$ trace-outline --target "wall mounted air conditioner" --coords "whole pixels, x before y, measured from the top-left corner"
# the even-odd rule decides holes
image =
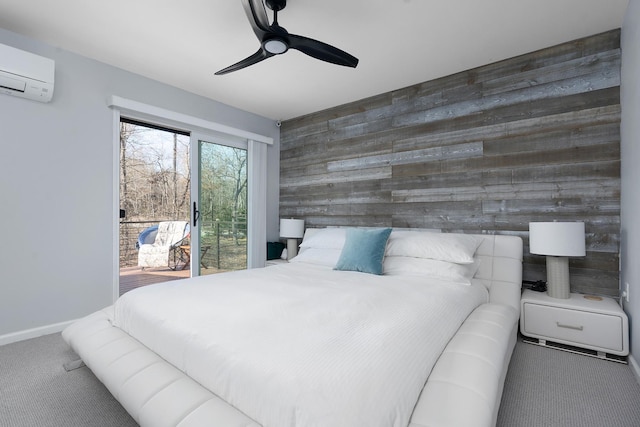
[[[55,63],[52,59],[46,58],[8,46],[0,44],[0,93],[21,97],[42,102],[49,102],[52,98],[54,86]]]

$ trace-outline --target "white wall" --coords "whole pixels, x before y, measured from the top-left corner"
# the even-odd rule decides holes
[[[622,71],[621,94],[622,115],[621,130],[621,192],[621,285],[623,290],[626,282],[630,287],[630,301],[624,306],[630,319],[631,339],[631,352],[635,361],[640,361],[640,192],[638,188],[640,180],[640,102],[640,0],[630,0],[622,28]]]
[[[113,223],[118,207],[113,204],[113,113],[107,106],[107,97],[115,95],[272,137],[276,143],[268,148],[267,239],[278,239],[279,130],[272,121],[42,43],[0,28],[0,43],[8,45],[54,59],[56,63],[55,89],[52,102],[46,104],[0,94],[0,237],[0,344],[58,328],[59,324],[84,316],[113,302]]]

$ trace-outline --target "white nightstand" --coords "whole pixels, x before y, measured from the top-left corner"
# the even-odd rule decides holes
[[[547,345],[547,340],[558,343],[592,350],[596,352],[597,357],[606,358],[608,353],[619,356],[625,356],[629,354],[628,318],[620,306],[613,299],[604,297],[596,297],[572,293],[568,299],[558,299],[549,297],[546,292],[537,292],[526,290],[522,293],[520,328],[524,336],[538,339],[538,344]]]

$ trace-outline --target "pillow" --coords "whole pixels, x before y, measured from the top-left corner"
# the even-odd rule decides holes
[[[391,228],[383,229],[347,229],[346,234],[346,240],[339,259],[334,269],[345,271],[356,271],[380,275],[383,273],[383,266],[382,262],[384,257],[387,241],[391,232]]]
[[[460,264],[443,261],[424,258],[402,257],[386,257],[384,260],[384,275],[409,275],[414,276],[418,275],[427,277],[431,277],[467,285],[471,285],[471,280],[479,268],[480,264],[480,260],[475,260],[470,264]]]
[[[314,232],[309,237],[304,239],[300,245],[301,248],[317,248],[338,249],[342,249],[345,243],[346,229],[344,228],[326,228],[324,229],[314,229]]]
[[[391,234],[388,244],[386,254],[387,257],[399,256],[421,258],[425,258],[462,264],[470,264],[474,262],[474,255],[478,247],[481,243],[482,239],[478,237],[469,235],[411,231],[399,231]]]
[[[331,267],[333,268],[336,264],[341,254],[341,249],[313,248],[303,248],[296,257],[292,258],[289,262],[303,262]]]

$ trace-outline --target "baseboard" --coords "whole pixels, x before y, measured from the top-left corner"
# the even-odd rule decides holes
[[[628,357],[628,363],[635,377],[637,382],[640,383],[640,366],[633,356],[633,354],[629,354]]]
[[[46,335],[60,332],[66,328],[66,327],[75,322],[75,320],[63,322],[26,330],[0,336],[0,346]]]

